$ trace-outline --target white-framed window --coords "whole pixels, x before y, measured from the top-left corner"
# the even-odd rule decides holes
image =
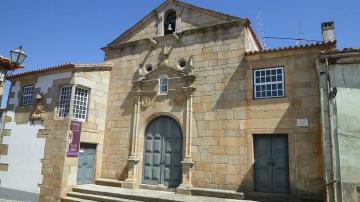
[[[254,70],[253,74],[254,86],[254,98],[257,99],[269,98],[278,97],[284,97],[285,93],[284,88],[285,90],[284,81],[284,71],[283,67],[273,67],[275,68],[270,68],[260,69]]]
[[[159,82],[159,90],[158,94],[161,95],[167,95],[168,93],[168,77],[166,75],[162,75],[161,77],[160,75]]]
[[[32,85],[28,85],[30,86],[24,86],[23,89],[22,104],[23,105],[31,105],[33,101],[33,96],[34,86]]]
[[[60,91],[60,95],[58,111],[58,116],[59,118],[63,118],[67,116],[68,116],[70,109],[70,105],[72,90],[72,86],[63,86]]]
[[[82,121],[86,120],[88,107],[89,91],[90,90],[85,88],[79,87],[75,87],[74,97],[72,101],[71,99],[72,91],[73,87],[71,86],[65,86],[61,88],[60,94],[60,98],[58,112],[58,117],[61,118],[67,117],[69,114],[71,104],[73,107],[73,118],[78,120],[82,120]]]
[[[88,103],[89,90],[84,88],[76,87],[74,98],[74,103],[73,114],[75,119],[82,120],[86,120],[87,115]]]

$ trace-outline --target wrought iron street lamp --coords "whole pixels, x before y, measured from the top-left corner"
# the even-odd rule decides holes
[[[21,65],[27,57],[21,46],[18,48],[10,51],[10,60],[5,58],[0,57],[0,87],[5,79],[5,78],[9,76],[17,69],[22,67]]]
[[[10,51],[11,58],[11,62],[17,64],[17,65],[21,65],[27,56],[26,55],[22,48],[22,46],[21,46],[18,48]]]

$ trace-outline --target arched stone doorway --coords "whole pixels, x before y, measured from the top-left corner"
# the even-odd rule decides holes
[[[183,139],[181,129],[176,120],[166,116],[161,116],[150,122],[145,131],[144,158],[142,184],[158,185],[160,184],[169,187],[176,187],[180,185],[181,181],[181,167]]]

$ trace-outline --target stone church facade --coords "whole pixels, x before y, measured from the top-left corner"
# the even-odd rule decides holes
[[[23,124],[35,131],[33,139],[41,139],[39,146],[44,149],[38,155],[40,168],[38,191],[41,201],[57,200],[75,185],[81,183],[96,183],[115,184],[124,188],[160,189],[176,188],[177,192],[189,194],[196,189],[232,190],[249,194],[264,193],[284,194],[297,199],[322,200],[324,188],[321,141],[319,90],[315,58],[321,51],[335,49],[335,41],[276,49],[264,50],[255,35],[248,20],[201,8],[176,0],[168,0],[147,15],[143,19],[104,48],[105,56],[104,64],[75,65],[69,64],[16,75],[9,78],[13,83],[11,90],[6,122],[3,131],[10,138],[20,134],[16,128]],[[80,152],[95,151],[87,153],[94,158],[89,177],[79,158],[66,156],[71,121],[77,117],[82,123]],[[30,94],[34,96],[42,92],[40,99],[44,99],[44,109],[40,112],[34,111],[35,102],[23,107],[19,101],[24,100],[24,86],[35,86]],[[66,86],[70,86],[67,108],[61,105]],[[34,113],[38,114],[45,113],[46,117],[35,120],[36,124],[28,118]],[[65,114],[60,113],[59,109],[66,110]],[[78,113],[77,106],[84,111]]]

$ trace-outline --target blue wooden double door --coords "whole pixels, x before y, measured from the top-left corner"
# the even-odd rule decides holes
[[[143,173],[143,177],[142,181],[144,184],[157,185],[163,185],[169,187],[176,187],[180,185],[181,181],[181,170],[182,148],[183,145],[181,128],[175,120],[169,117],[163,116],[152,121],[148,126],[145,132],[144,158]]]
[[[96,153],[96,145],[94,144],[80,144],[80,149],[78,161],[77,181],[77,184],[92,184],[94,181],[94,169]]]
[[[285,194],[289,193],[289,180],[288,145],[288,139],[287,135],[254,135],[254,158],[255,162],[254,167],[254,171],[255,191],[257,192],[278,193]]]

